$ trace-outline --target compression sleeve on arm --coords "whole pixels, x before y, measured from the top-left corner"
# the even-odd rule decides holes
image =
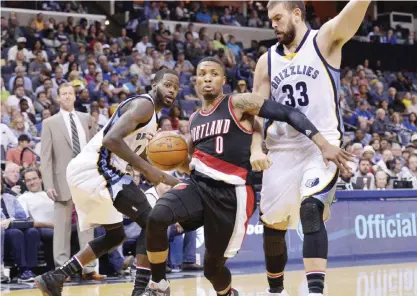
[[[270,100],[265,100],[263,105],[260,110],[258,116],[268,119],[278,121],[285,122],[291,125],[295,129],[306,136],[311,139],[315,135],[319,132],[317,129],[305,115],[296,109]]]

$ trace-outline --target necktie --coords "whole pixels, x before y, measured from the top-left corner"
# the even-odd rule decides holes
[[[80,152],[80,144],[77,129],[73,116],[75,115],[71,113],[70,112],[70,117],[71,129],[72,135],[73,157],[76,157]]]

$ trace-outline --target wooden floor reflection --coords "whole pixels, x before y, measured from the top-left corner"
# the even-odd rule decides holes
[[[325,295],[340,296],[417,296],[417,262],[402,264],[367,266],[363,266],[329,269],[326,279],[327,285]],[[85,286],[65,287],[63,293],[64,296],[86,295],[91,296],[131,296],[132,284],[108,284],[106,285],[97,285]],[[172,295],[185,296],[216,296],[209,283],[205,278],[198,277],[189,279],[173,280],[171,282]],[[240,296],[260,296],[267,295],[265,292],[267,282],[263,274],[235,274],[233,280],[234,285],[240,292]],[[306,283],[304,279],[304,273],[301,271],[294,271],[285,273],[285,280],[286,288],[291,296],[307,296]],[[42,295],[39,291],[35,290],[22,290],[24,291],[2,292],[1,295],[20,296]]]

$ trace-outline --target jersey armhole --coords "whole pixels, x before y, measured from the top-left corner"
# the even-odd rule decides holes
[[[318,47],[316,38],[319,33],[319,31],[314,35],[313,40],[313,45],[316,52],[320,59],[323,63],[325,67],[334,71],[339,72],[341,71],[340,68],[338,69],[330,65],[326,60],[320,51]]]

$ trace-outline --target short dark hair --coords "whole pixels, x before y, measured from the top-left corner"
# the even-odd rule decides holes
[[[301,16],[302,20],[305,20],[306,12],[305,4],[304,1],[299,1],[279,0],[270,0],[267,5],[267,8],[268,10],[276,6],[277,5],[282,3],[287,10],[291,11],[297,8],[299,8],[301,12]]]
[[[165,116],[161,116],[159,119],[158,124],[158,128],[160,128],[163,122],[166,120],[170,121],[169,117]]]
[[[365,158],[362,157],[359,161],[359,165],[360,164],[364,161],[366,161],[370,163],[371,165],[371,161],[369,159]]]
[[[212,62],[216,63],[220,65],[223,71],[224,75],[226,75],[226,70],[224,65],[222,61],[219,59],[215,57],[207,57],[203,58],[199,63],[198,62],[197,69],[199,65],[204,62]]]
[[[30,142],[30,139],[28,135],[24,134],[23,134],[18,137],[18,141],[19,143],[23,142],[27,141],[25,142]]]
[[[171,74],[177,76],[179,78],[178,74],[175,70],[167,69],[169,68],[164,68],[156,72],[153,82],[157,83],[161,80],[162,80],[165,74]]]
[[[28,173],[32,172],[36,172],[39,178],[42,179],[42,176],[40,170],[39,170],[36,168],[28,168],[24,170],[22,175],[23,177],[23,179],[25,179],[25,175]]]

